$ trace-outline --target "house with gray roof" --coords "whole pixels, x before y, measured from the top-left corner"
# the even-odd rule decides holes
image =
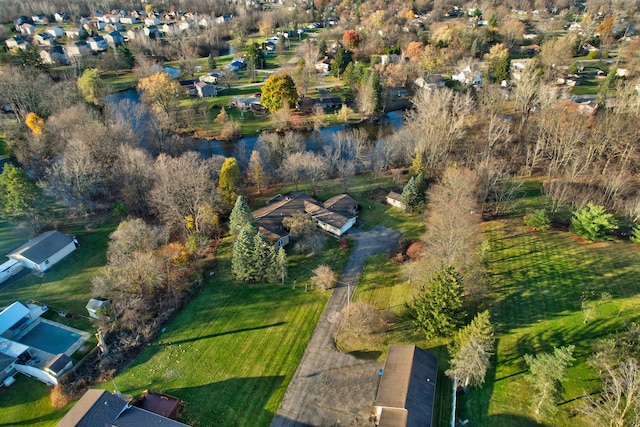
[[[438,366],[438,358],[433,354],[413,345],[391,345],[389,349],[374,405],[375,424],[379,427],[429,427],[433,425],[432,421],[434,409],[435,394]]]
[[[355,224],[357,218],[358,202],[346,194],[335,196],[328,200],[323,204],[304,193],[294,191],[282,195],[278,195],[268,201],[266,206],[253,212],[258,228],[262,235],[278,249],[289,243],[289,234],[282,223],[283,219],[289,217],[298,212],[309,213],[316,222],[318,227],[336,236],[341,236]]]
[[[147,427],[151,426],[164,427],[183,427],[187,425],[155,413],[132,405],[121,398],[105,390],[99,390],[91,389],[86,392],[57,425],[57,427],[93,427],[100,426],[123,427]]]
[[[8,258],[16,260],[20,262],[26,267],[36,271],[44,272],[75,250],[78,245],[77,240],[73,237],[54,230],[42,234],[24,244],[7,255]]]

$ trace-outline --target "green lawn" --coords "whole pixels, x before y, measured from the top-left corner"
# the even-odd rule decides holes
[[[78,237],[80,247],[45,274],[43,279],[31,275],[0,289],[0,307],[5,306],[15,301],[28,302],[35,300],[52,307],[44,316],[55,321],[93,333],[93,329],[86,316],[85,304],[92,295],[90,281],[99,269],[106,261],[106,249],[109,235],[117,224],[114,220],[96,224],[95,229],[88,231],[82,226],[76,226],[60,229],[64,232]],[[18,376],[16,382],[4,392],[0,398],[0,425],[54,426],[64,414],[64,410],[57,410],[52,407],[49,396],[49,388],[35,379]],[[26,231],[7,223],[0,223],[0,251],[4,254],[19,246],[31,237]],[[57,308],[83,317],[75,319],[62,318],[57,315]],[[97,344],[94,338],[90,338],[87,351]],[[81,358],[84,354],[76,353],[73,358]]]
[[[590,423],[577,413],[585,393],[597,391],[599,384],[596,374],[586,365],[595,339],[622,329],[631,322],[640,322],[640,313],[636,310],[640,302],[640,247],[626,242],[586,244],[566,231],[534,232],[524,226],[521,213],[514,217],[483,222],[485,239],[491,243],[487,274],[490,290],[480,309],[490,309],[497,336],[497,353],[482,389],[474,389],[458,401],[458,418],[470,420],[470,426],[586,426]],[[413,343],[436,353],[440,361],[434,425],[448,426],[451,401],[451,383],[444,373],[448,365],[445,339],[426,342],[407,317],[405,303],[411,300],[414,287],[402,277],[399,265],[392,263],[382,254],[369,259],[355,291],[354,300],[364,301],[393,316],[396,320],[389,331],[382,336],[376,349],[365,350],[384,359],[388,344]],[[523,358],[524,354],[552,350],[553,346],[575,344],[576,363],[568,372],[564,394],[557,414],[540,421],[534,420],[530,405],[534,394],[523,376],[527,368]],[[539,183],[527,179],[524,184],[522,210],[538,207],[544,202],[539,193]],[[580,298],[585,290],[592,291],[595,316],[585,323]],[[604,290],[614,295],[612,301],[599,301]]]
[[[567,232],[555,231],[536,233],[524,227],[520,218],[486,222],[484,231],[491,244],[489,263],[489,276],[492,292],[487,305],[497,329],[497,367],[489,373],[486,385],[480,390],[475,390],[461,400],[459,407],[461,417],[470,419],[473,425],[498,426],[535,426],[529,406],[533,395],[523,376],[527,368],[523,358],[523,354],[552,350],[553,346],[575,344],[576,364],[569,371],[564,386],[566,390],[557,415],[544,420],[545,424],[557,426],[589,425],[586,421],[575,415],[584,393],[596,390],[599,384],[595,374],[586,365],[594,340],[620,329],[630,322],[639,321],[640,287],[640,253],[636,245],[620,242],[613,243],[583,244]],[[580,298],[585,289],[593,290],[596,307],[595,317],[585,324]],[[603,291],[611,292],[614,300],[607,302],[597,302]]]
[[[305,292],[304,285],[311,275],[311,270],[320,263],[327,263],[340,272],[347,258],[332,238],[329,248],[322,257],[312,258],[292,256],[289,263],[296,264],[285,285],[256,285],[238,284],[229,276],[231,252],[231,239],[227,238],[222,244],[217,257],[216,275],[210,277],[201,293],[167,327],[166,331],[125,371],[115,379],[120,392],[136,395],[146,389],[163,391],[174,395],[188,403],[181,420],[199,425],[252,426],[269,425],[300,360],[328,297],[312,291]],[[106,383],[103,387],[112,388],[112,383]]]

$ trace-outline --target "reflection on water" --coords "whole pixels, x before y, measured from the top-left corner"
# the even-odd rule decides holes
[[[354,124],[327,127],[316,131],[308,131],[302,132],[307,150],[317,152],[322,152],[324,146],[331,142],[333,135],[341,131],[358,128],[364,129],[372,140],[389,135],[403,126],[402,111],[388,112],[385,118],[379,120]],[[204,157],[210,157],[215,154],[230,157],[236,155],[239,147],[243,148],[244,152],[251,153],[257,142],[259,136],[248,136],[232,141],[227,141],[185,138],[188,142],[188,146],[193,150],[199,152]],[[119,102],[127,99],[131,105],[140,102],[140,95],[135,89],[131,89],[109,95],[107,101],[114,104],[125,105]],[[147,128],[146,130],[135,132],[147,135],[151,134]],[[144,126],[143,122],[138,124]]]

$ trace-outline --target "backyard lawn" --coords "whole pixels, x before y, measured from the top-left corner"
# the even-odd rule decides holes
[[[636,310],[640,303],[640,247],[626,242],[587,244],[566,231],[534,232],[524,226],[521,215],[483,222],[484,237],[490,244],[487,276],[490,290],[481,307],[489,309],[496,329],[497,353],[482,389],[474,389],[458,401],[458,419],[470,419],[470,426],[589,426],[589,421],[577,413],[585,394],[597,391],[599,384],[596,374],[586,365],[595,340],[623,328],[630,323],[640,321],[640,313]],[[392,263],[382,254],[368,260],[353,299],[371,304],[396,318],[390,331],[380,337],[375,348],[363,349],[370,354],[379,354],[383,359],[389,344],[416,344],[437,354],[440,361],[434,425],[448,426],[451,401],[451,383],[444,373],[447,368],[446,340],[426,341],[407,317],[405,303],[410,301],[416,284],[410,284],[402,276],[399,265]],[[551,351],[553,347],[574,344],[576,363],[568,371],[564,394],[557,415],[535,421],[530,406],[534,393],[524,378],[527,368],[523,358],[524,354]],[[537,183],[528,179],[523,187],[523,202],[519,207],[530,209],[543,203]],[[587,294],[594,308],[593,317],[586,321],[580,301]],[[610,292],[612,299],[602,298],[603,292]]]
[[[167,392],[187,402],[181,421],[203,425],[246,426],[268,426],[296,369],[329,295],[305,290],[305,284],[311,275],[311,270],[320,263],[326,263],[337,271],[341,271],[347,258],[334,239],[330,240],[330,247],[322,257],[312,258],[292,256],[289,261],[297,265],[285,285],[238,284],[229,276],[232,240],[227,237],[220,248],[217,258],[218,266],[214,275],[210,277],[202,291],[167,328],[165,332],[126,370],[115,379],[120,392],[136,395],[147,389]],[[111,389],[112,383],[105,383],[104,387]]]
[[[108,237],[118,223],[114,221],[106,221],[87,231],[82,225],[60,230],[78,237],[80,247],[58,264],[45,273],[44,278],[29,275],[8,286],[0,286],[0,308],[8,305],[17,300],[27,303],[34,300],[47,305],[51,308],[43,317],[89,332],[93,331],[91,324],[86,318],[87,313],[84,306],[92,295],[90,281],[106,260],[106,250]],[[54,409],[50,402],[48,387],[34,379],[18,376],[15,383],[0,396],[0,425],[54,426],[65,413]],[[27,231],[12,224],[0,222],[0,256],[3,256],[32,237]],[[59,317],[56,310],[63,310],[83,317],[70,319]],[[73,358],[80,358],[96,344],[95,338],[90,338],[85,353],[75,353]]]

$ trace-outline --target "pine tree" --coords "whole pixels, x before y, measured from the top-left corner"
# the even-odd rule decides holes
[[[610,234],[618,228],[618,224],[612,213],[607,213],[603,206],[588,203],[586,207],[578,211],[574,212],[571,222],[570,230],[576,234],[583,237],[589,241],[604,240],[610,240]]]
[[[240,232],[234,243],[232,254],[232,272],[234,277],[238,280],[247,282],[252,281],[256,274],[254,259],[254,249],[255,245],[254,241],[255,231],[250,227],[244,227]]]
[[[562,393],[562,387],[561,382],[564,378],[567,370],[572,364],[575,359],[572,354],[575,346],[571,345],[554,349],[553,353],[541,353],[534,355],[526,354],[524,357],[525,361],[529,367],[529,374],[525,377],[538,391],[535,402],[533,402],[533,410],[536,415],[540,415],[546,413],[554,413],[557,409],[557,401]]]
[[[287,276],[287,267],[288,265],[286,253],[284,248],[280,248],[277,252],[276,264],[277,270],[278,279],[282,281],[281,282],[284,286],[284,282]]]
[[[405,211],[414,213],[419,211],[424,208],[424,205],[426,201],[426,183],[423,174],[420,172],[417,176],[409,179],[403,190],[401,199],[404,206]]]
[[[256,282],[268,281],[271,267],[272,268],[274,261],[270,252],[273,252],[273,248],[264,238],[260,232],[256,232],[253,238],[253,252],[251,257],[254,270],[254,274],[252,280]]]
[[[231,212],[229,220],[230,220],[229,228],[232,235],[236,235],[247,225],[254,226],[255,220],[248,205],[246,201],[242,196],[238,196],[235,203],[234,207]]]
[[[458,326],[465,314],[462,308],[462,279],[453,266],[448,266],[435,272],[431,280],[427,283],[423,292],[420,296],[414,299],[411,309],[415,324],[423,330],[427,339],[449,336]]]
[[[487,310],[476,315],[471,323],[456,333],[454,340],[449,349],[452,359],[450,363],[451,369],[447,371],[447,375],[451,377],[456,377],[459,384],[466,388],[470,385],[478,387],[484,383],[486,373],[490,365],[490,359],[494,352],[494,331],[490,321],[490,315]]]

